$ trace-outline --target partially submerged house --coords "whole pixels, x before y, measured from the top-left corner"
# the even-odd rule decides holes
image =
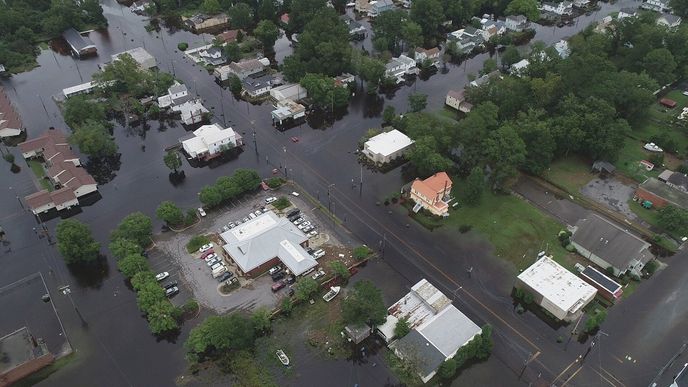
[[[364,148],[362,152],[368,159],[377,164],[385,164],[395,160],[403,156],[413,146],[414,141],[404,134],[396,129],[390,131],[381,133],[372,137],[364,143]]]
[[[183,84],[179,83],[175,81],[175,83],[170,86],[167,91],[168,93],[158,98],[157,102],[160,108],[166,108],[180,105],[188,101],[190,98],[187,87]]]
[[[416,203],[413,209],[414,212],[418,212],[422,208],[437,216],[448,216],[448,211],[452,184],[451,180],[446,172],[439,172],[423,180],[417,179],[412,182],[410,190],[410,198]]]
[[[456,110],[460,111],[464,113],[469,113],[472,109],[473,105],[466,101],[465,92],[464,90],[456,91],[458,90],[450,90],[447,94],[445,100],[445,104],[450,107]]]
[[[201,99],[196,99],[194,100],[189,100],[181,104],[172,106],[172,110],[179,113],[182,121],[184,125],[192,125],[203,122],[206,118],[206,114],[208,114],[209,110],[203,106]]]
[[[62,36],[65,40],[70,48],[71,52],[76,56],[80,58],[83,57],[97,54],[97,48],[93,42],[87,37],[82,36],[80,33],[73,28],[69,28],[63,32]]]
[[[113,62],[117,60],[121,55],[126,54],[130,55],[138,64],[140,68],[148,70],[157,67],[157,63],[155,58],[146,50],[142,47],[138,47],[119,53],[111,55],[111,58]]]
[[[184,25],[190,30],[195,33],[218,31],[229,27],[229,19],[227,15],[221,14],[210,16],[202,14],[197,14],[188,18],[182,17]]]
[[[204,125],[194,131],[191,135],[183,137],[180,141],[185,152],[192,158],[206,161],[219,156],[224,152],[238,146],[242,145],[242,137],[231,128],[222,128],[219,124],[215,123],[216,124]]]

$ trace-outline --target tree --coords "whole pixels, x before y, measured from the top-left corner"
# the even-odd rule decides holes
[[[148,314],[152,307],[159,302],[166,300],[165,295],[165,290],[155,281],[145,281],[140,287],[137,291],[137,303],[139,308],[143,313]]]
[[[221,193],[216,186],[205,185],[201,190],[199,194],[199,198],[201,202],[204,206],[210,207],[214,207],[218,205],[222,202],[223,198]]]
[[[399,40],[402,36],[402,29],[404,24],[404,20],[408,18],[407,13],[400,9],[394,9],[382,13],[375,18],[375,22],[372,26],[375,39],[373,42],[376,50],[381,51],[389,50],[393,52],[397,51]]]
[[[661,85],[665,85],[671,83],[676,77],[675,73],[677,66],[677,64],[671,52],[665,48],[657,48],[648,53],[643,60],[643,67],[647,73]]]
[[[181,157],[180,156],[176,151],[172,150],[166,153],[164,157],[164,162],[167,167],[172,170],[176,174],[178,169],[181,167],[182,163]]]
[[[353,258],[358,261],[361,261],[369,257],[372,252],[372,251],[369,247],[365,245],[360,245],[362,246],[358,246],[353,249],[352,254]]]
[[[204,0],[201,6],[201,8],[205,13],[213,15],[220,13],[222,9],[220,4],[218,0]]]
[[[143,248],[147,247],[151,243],[152,231],[152,222],[149,217],[140,212],[136,212],[126,216],[119,224],[117,228],[112,232],[110,237],[112,241],[119,239],[126,239],[136,243]]]
[[[422,45],[423,41],[422,29],[419,24],[410,20],[405,20],[401,26],[401,37],[406,44],[409,50]]]
[[[104,122],[106,118],[105,110],[101,104],[83,95],[77,95],[67,99],[64,103],[64,120],[70,127],[75,128],[90,120],[98,122]]]
[[[137,243],[127,239],[119,238],[121,239],[116,239],[111,242],[108,247],[114,257],[115,256],[117,259],[121,259],[131,254],[140,254],[144,251]]]
[[[294,297],[298,300],[303,302],[308,300],[319,290],[319,286],[318,282],[310,277],[304,277],[297,282],[294,286]]]
[[[261,182],[260,177],[256,171],[252,169],[240,168],[235,170],[232,176],[232,181],[239,187],[240,193],[249,192],[257,189]]]
[[[278,7],[275,0],[261,0],[256,13],[256,20],[269,20],[273,21],[277,19],[277,9]]]
[[[254,330],[257,335],[261,335],[265,334],[269,332],[271,328],[271,322],[270,317],[271,311],[266,307],[260,307],[253,312],[251,316],[251,322],[253,326]]]
[[[539,7],[538,9],[539,3],[535,0],[512,0],[508,5],[505,11],[505,15],[521,15],[525,16],[530,20],[535,21],[540,18]]]
[[[667,205],[659,210],[657,221],[660,227],[670,232],[685,235],[688,231],[688,211],[671,205]]]
[[[441,379],[448,380],[453,378],[456,373],[457,369],[457,362],[453,358],[449,358],[443,362],[440,366],[438,370],[438,374]]]
[[[394,106],[390,105],[387,105],[384,110],[383,113],[383,123],[390,124],[391,124],[396,116],[396,112]]]
[[[466,204],[471,205],[475,205],[479,203],[485,186],[485,178],[482,167],[476,166],[471,171],[465,182],[465,187],[463,195],[463,199]]]
[[[78,146],[81,152],[94,157],[113,156],[118,150],[113,138],[103,124],[97,121],[88,120],[77,128],[69,138],[69,142]]]
[[[416,142],[413,148],[408,152],[407,157],[416,169],[417,173],[420,177],[427,177],[437,172],[446,170],[451,166],[452,162],[442,154],[440,147],[436,138],[430,135],[426,135],[416,139]]]
[[[148,311],[147,319],[149,323],[149,327],[152,333],[157,335],[178,329],[179,325],[175,317],[177,313],[177,309],[169,300],[163,299],[151,305]]]
[[[489,58],[484,61],[482,71],[481,69],[481,74],[483,75],[488,74],[496,70],[497,68],[497,64],[495,59]]]
[[[427,105],[427,94],[420,94],[414,93],[416,94],[410,94],[408,98],[409,105],[411,112],[419,112],[425,109]]]
[[[279,36],[279,29],[272,21],[268,20],[261,20],[257,26],[254,30],[254,34],[256,38],[260,40],[263,47],[264,52],[269,52],[273,51],[274,45]]]
[[[535,175],[540,175],[548,168],[554,156],[556,145],[554,138],[551,133],[549,128],[549,124],[544,111],[538,111],[530,109],[527,114],[521,113],[516,121],[516,125],[520,137],[524,142],[526,150],[526,156],[524,162],[521,166],[523,170]]]
[[[675,14],[684,18],[688,18],[688,3],[684,1],[680,0],[670,0],[670,5],[673,12]]]
[[[489,135],[485,143],[485,156],[492,170],[491,179],[495,188],[502,188],[507,179],[514,177],[517,174],[516,167],[521,165],[525,160],[525,156],[526,152],[525,145],[512,126],[508,124],[501,127]]]
[[[253,346],[255,338],[255,332],[250,319],[238,313],[234,313],[226,316],[209,316],[205,321],[192,329],[185,344],[186,349],[192,354],[201,355],[210,354],[215,351],[237,350],[248,349]]]
[[[348,296],[342,303],[342,315],[345,323],[350,324],[361,325],[367,323],[374,325],[378,325],[384,323],[387,315],[387,310],[383,301],[381,292],[370,280],[363,280],[356,283],[353,288],[353,293]]]
[[[607,314],[606,310],[602,309],[596,309],[594,315],[588,317],[586,321],[584,331],[587,333],[591,333],[595,332],[606,318]]]
[[[130,279],[139,272],[146,271],[150,270],[147,260],[140,254],[130,254],[121,259],[117,263],[117,267],[121,271],[125,278]]]
[[[241,81],[237,75],[233,74],[232,74],[229,79],[229,88],[232,93],[236,95],[240,94],[241,91],[243,86]]]
[[[397,321],[397,322],[394,329],[394,336],[396,339],[400,339],[407,335],[410,331],[411,329],[409,325],[408,320],[407,318],[402,318]]]
[[[428,41],[434,40],[438,33],[439,27],[444,20],[444,15],[441,3],[437,0],[414,0],[411,6],[410,15],[410,19],[416,23],[421,27],[425,40]]]
[[[293,0],[291,6],[291,11],[289,14],[289,32],[301,32],[308,23],[313,20],[316,14],[321,10],[326,9],[326,0]],[[301,40],[300,36],[298,40]]]
[[[164,201],[156,208],[156,216],[161,220],[165,222],[170,225],[181,225],[184,221],[184,215],[182,211],[174,202],[170,201]]]
[[[330,268],[335,276],[337,276],[341,278],[342,282],[346,283],[350,277],[351,274],[345,264],[340,261],[336,260],[338,261],[332,261],[330,264]]]
[[[234,61],[238,61],[242,59],[242,54],[241,47],[238,43],[234,42],[230,42],[225,45],[223,51],[224,49],[224,54],[229,58],[227,59]],[[233,73],[230,77],[230,82],[232,76],[237,77]]]
[[[518,50],[515,46],[511,45],[510,44],[500,56],[500,60],[502,67],[507,68],[514,64],[518,62],[522,59],[520,54]]]
[[[377,89],[381,80],[385,73],[385,65],[381,60],[362,55],[357,52],[355,58],[352,62],[355,64],[359,76],[368,83],[368,93],[374,93]]]
[[[57,227],[56,232],[57,246],[58,250],[67,264],[75,264],[92,262],[98,258],[100,248],[100,244],[94,240],[87,225],[75,219],[68,219],[60,222]]]
[[[148,283],[154,284],[158,284],[155,278],[155,274],[149,270],[147,271],[142,271],[137,273],[132,277],[130,281],[134,290],[138,291],[145,287]]]
[[[229,9],[228,14],[232,23],[233,28],[240,29],[246,29],[251,26],[253,22],[253,18],[252,11],[251,7],[245,3],[237,3]]]
[[[333,79],[327,76],[319,74],[308,73],[301,79],[300,83],[307,91],[309,96],[313,101],[315,106],[325,110],[329,110],[335,108],[342,108],[348,104],[350,93],[348,87],[340,87],[335,84]]]

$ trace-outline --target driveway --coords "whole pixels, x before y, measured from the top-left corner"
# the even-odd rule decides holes
[[[513,191],[521,195],[526,199],[553,216],[568,225],[575,225],[577,221],[587,216],[590,211],[579,205],[573,202],[568,198],[559,196],[545,190],[528,178],[521,178],[513,188]]]
[[[626,217],[630,219],[638,218],[628,205],[628,201],[634,196],[635,188],[625,184],[614,178],[594,178],[581,189],[582,194],[616,211],[621,213]]]

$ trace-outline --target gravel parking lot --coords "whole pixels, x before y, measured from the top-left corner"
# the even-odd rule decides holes
[[[262,306],[273,307],[287,294],[286,288],[274,293],[271,288],[273,282],[270,276],[264,275],[254,279],[239,277],[241,287],[228,294],[220,292],[221,284],[212,276],[209,268],[199,253],[189,254],[186,250],[186,245],[193,236],[203,234],[208,235],[215,241],[220,241],[217,235],[229,222],[235,222],[266,206],[265,199],[271,196],[287,196],[294,206],[298,207],[306,218],[315,225],[318,234],[309,241],[310,247],[317,248],[324,245],[340,245],[329,230],[331,224],[326,216],[301,196],[297,197],[290,195],[291,189],[283,189],[279,191],[261,192],[253,196],[239,200],[209,212],[197,225],[179,233],[167,232],[156,239],[156,248],[151,253],[151,261],[158,262],[152,266],[156,272],[165,271],[170,272],[170,278],[179,279],[180,287],[180,294],[173,298],[173,302],[183,304],[190,296],[189,291],[200,304],[219,313],[226,313],[237,309],[252,310]],[[222,258],[229,271],[236,277],[238,270],[221,247],[215,242],[212,250]]]
[[[627,202],[634,196],[635,188],[625,184],[618,180],[613,178],[601,179],[603,178],[595,178],[583,187],[580,191],[586,196],[605,205],[610,208],[621,213],[626,217],[630,219],[636,219],[636,215],[631,210]]]

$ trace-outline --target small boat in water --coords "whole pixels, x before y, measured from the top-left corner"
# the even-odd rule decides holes
[[[288,366],[290,362],[290,360],[282,349],[278,349],[276,352],[276,354],[281,363],[285,366]]]

